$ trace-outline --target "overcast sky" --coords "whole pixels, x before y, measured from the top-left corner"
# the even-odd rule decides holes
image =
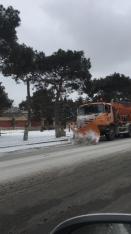
[[[91,60],[92,67],[90,71],[92,75],[92,78],[98,78],[118,72],[127,76],[131,77],[131,4],[131,0],[55,0],[1,0],[0,5],[1,3],[5,7],[12,5],[14,9],[20,10],[21,25],[17,30],[17,32],[19,43],[24,43],[28,46],[30,46],[39,51],[43,51],[46,55],[50,55],[60,48],[64,50],[70,49],[71,50],[82,50],[85,52],[85,56]],[[26,85],[16,85],[14,81],[10,77],[6,78],[0,75],[0,80],[6,88],[9,98],[14,100],[14,104],[16,105],[26,98]]]

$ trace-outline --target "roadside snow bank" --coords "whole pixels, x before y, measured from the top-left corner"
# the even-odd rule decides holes
[[[66,131],[66,135],[65,137],[57,138],[55,136],[55,130],[47,130],[42,132],[38,131],[29,131],[28,138],[28,140],[27,141],[23,141],[23,135],[24,131],[22,130],[10,130],[8,131],[4,131],[0,132],[2,133],[0,137],[0,154],[5,152],[9,152],[19,150],[34,148],[38,147],[49,146],[54,145],[65,144],[69,143],[70,139],[72,136],[72,132],[69,132],[67,129]]]

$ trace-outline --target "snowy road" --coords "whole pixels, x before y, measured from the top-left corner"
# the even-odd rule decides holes
[[[71,165],[78,164],[82,162],[101,157],[101,156],[106,157],[107,154],[112,154],[122,152],[131,151],[131,139],[121,139],[116,141],[100,143],[98,145],[86,146],[80,146],[74,145],[76,146],[69,145],[65,148],[63,147],[59,148],[54,146],[50,148],[43,148],[37,152],[37,150],[33,151],[28,151],[27,153],[23,154],[18,154],[18,155],[11,153],[13,154],[8,156],[4,156],[0,158],[0,182],[7,181],[14,179],[16,180],[16,179],[30,175],[31,175],[37,172],[45,171],[56,168],[61,168],[65,166]]]
[[[102,213],[107,212],[116,212],[131,213],[131,144],[131,139],[122,139],[111,142],[104,141],[94,146],[75,146],[71,145],[37,148],[21,152],[10,152],[0,157],[0,233],[5,234],[13,233],[14,234],[49,234],[52,229],[59,223],[71,217],[88,213],[94,213],[98,212]]]

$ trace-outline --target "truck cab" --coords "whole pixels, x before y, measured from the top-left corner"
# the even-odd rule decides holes
[[[97,103],[91,103],[82,105],[78,108],[77,113],[77,123],[79,127],[84,124],[91,122],[94,122],[97,126],[108,125],[114,122],[114,116],[112,107],[111,103],[99,102],[95,102]]]
[[[115,114],[111,103],[101,102],[94,102],[92,103],[84,104],[79,107],[77,111],[77,123],[78,127],[82,127],[82,126],[91,122],[95,123],[99,129],[101,135],[106,135],[107,139],[111,127],[112,131],[112,138],[115,137],[115,117],[114,113]]]

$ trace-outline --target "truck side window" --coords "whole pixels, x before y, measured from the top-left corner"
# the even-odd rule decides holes
[[[106,113],[110,113],[111,112],[110,107],[111,106],[106,104],[105,107],[105,111]]]

